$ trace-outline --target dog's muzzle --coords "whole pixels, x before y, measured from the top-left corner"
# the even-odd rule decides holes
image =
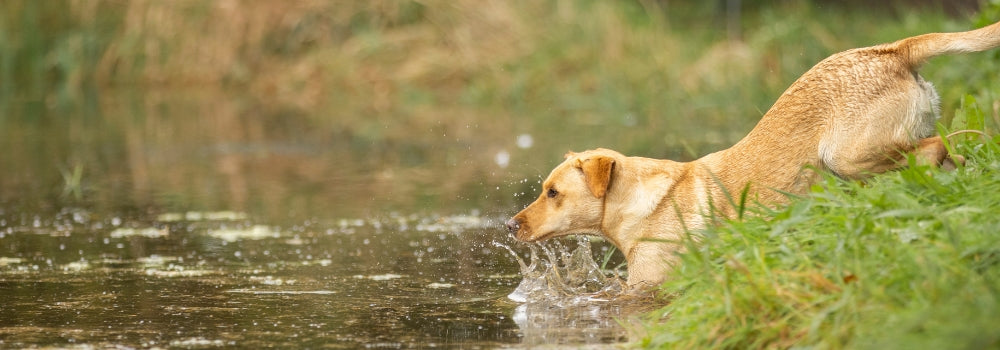
[[[505,224],[507,229],[510,233],[514,234],[520,229],[521,225],[520,221],[515,218],[510,218]]]

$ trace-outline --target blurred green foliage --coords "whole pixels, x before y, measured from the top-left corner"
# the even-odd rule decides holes
[[[108,110],[136,110],[135,118],[174,117],[181,108],[161,96],[178,93],[204,96],[235,105],[183,112],[231,119],[248,109],[269,116],[301,116],[315,129],[337,137],[358,153],[383,152],[377,159],[397,157],[384,150],[407,146],[403,163],[418,165],[445,142],[494,150],[523,132],[536,136],[535,150],[513,150],[515,159],[527,159],[524,169],[548,169],[565,151],[609,146],[628,154],[685,160],[721,149],[741,139],[792,81],[816,62],[839,50],[891,41],[923,32],[968,30],[971,18],[981,25],[998,11],[995,1],[979,14],[948,14],[940,8],[821,0],[704,2],[559,0],[482,2],[471,0],[281,1],[9,0],[0,2],[0,108],[0,125],[14,133],[13,126],[44,114],[67,118],[100,118]],[[982,103],[990,122],[996,122],[999,60],[986,54],[937,58],[921,71],[941,92],[945,126],[967,93]]]

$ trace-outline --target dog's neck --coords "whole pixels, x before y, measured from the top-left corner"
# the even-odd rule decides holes
[[[662,277],[662,271],[672,264],[683,237],[677,233],[701,229],[705,224],[705,217],[699,213],[717,196],[719,186],[706,179],[708,170],[700,161],[686,162],[676,162],[668,160],[656,160],[630,161],[639,158],[629,157],[617,160],[623,166],[617,166],[615,176],[620,176],[631,180],[615,182],[633,184],[628,188],[611,188],[607,194],[604,218],[601,227],[604,234],[626,257],[629,273],[629,284],[643,282],[656,284]],[[627,217],[621,213],[631,213]],[[649,236],[642,233],[654,233]]]

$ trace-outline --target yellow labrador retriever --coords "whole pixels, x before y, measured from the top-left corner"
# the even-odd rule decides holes
[[[783,192],[803,194],[817,178],[816,170],[828,171],[847,179],[858,179],[900,167],[909,152],[922,164],[948,166],[962,161],[961,156],[949,156],[940,137],[933,137],[939,112],[937,92],[915,70],[928,59],[943,54],[985,51],[1000,45],[1000,22],[983,28],[966,32],[925,34],[882,45],[845,51],[823,60],[800,77],[780,97],[746,137],[731,147],[688,163],[628,156],[604,148],[566,155],[565,161],[555,168],[543,183],[540,197],[505,223],[508,229],[521,241],[536,241],[570,234],[602,234],[626,255],[629,286],[659,284],[676,261],[677,244],[685,230],[704,228],[706,224],[705,215],[712,206],[722,215],[732,217],[736,212],[729,198],[738,197],[746,188],[750,201],[772,204],[788,200]]]

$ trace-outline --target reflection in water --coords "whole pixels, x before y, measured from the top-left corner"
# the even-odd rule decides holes
[[[111,209],[118,215],[130,215],[154,208],[161,212],[241,211],[269,221],[299,221],[313,217],[362,217],[386,215],[390,211],[416,212],[420,210],[454,212],[466,212],[472,209],[495,210],[518,206],[510,193],[527,191],[531,187],[507,185],[525,176],[503,170],[492,161],[496,150],[516,142],[503,115],[444,115],[423,125],[404,116],[390,118],[292,110],[214,91],[195,91],[185,94],[107,92],[103,99],[87,99],[65,106],[30,101],[35,108],[16,109],[0,117],[0,148],[6,151],[0,159],[0,204],[16,205],[30,210],[82,205]],[[529,156],[532,150],[511,151],[511,162],[547,168],[549,159]],[[552,159],[562,155],[552,151]]]
[[[528,303],[520,305],[516,308],[512,317],[523,336],[522,345],[537,345],[560,344],[566,345],[583,344],[612,344],[628,341],[628,330],[620,323],[622,319],[641,310],[637,307],[624,312],[620,305],[598,302],[592,302],[565,306],[548,303]]]

